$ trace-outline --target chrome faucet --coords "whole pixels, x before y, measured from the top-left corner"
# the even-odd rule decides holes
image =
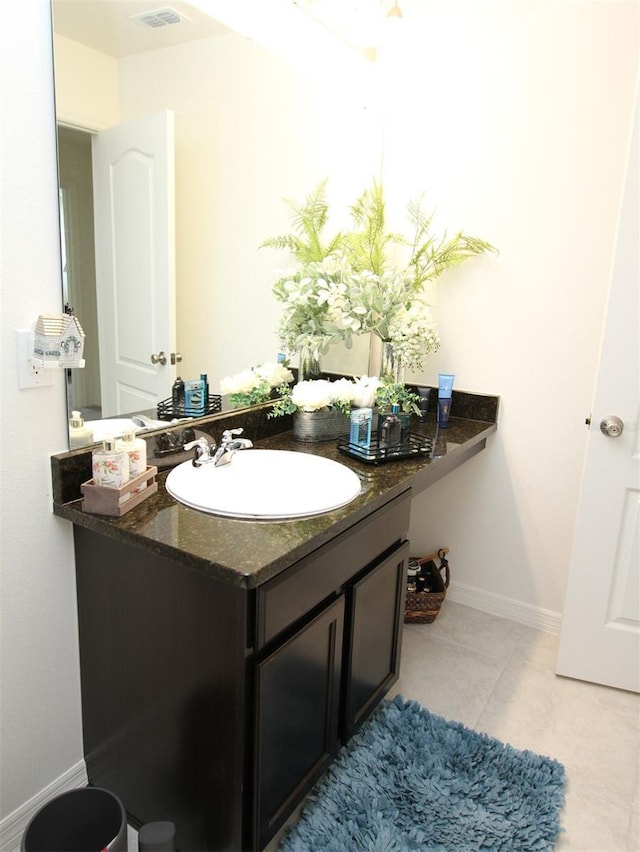
[[[209,443],[205,437],[201,437],[183,445],[183,450],[188,451],[194,448],[194,456],[192,461],[193,467],[199,467],[214,460],[212,454],[216,449],[216,442]]]
[[[215,442],[209,443],[205,437],[201,437],[184,445],[183,450],[195,450],[192,462],[193,466],[198,467],[211,463],[215,466],[221,466],[230,462],[235,452],[242,449],[250,448],[254,445],[249,439],[235,437],[244,432],[242,428],[224,430],[219,447]]]
[[[226,430],[223,432],[220,444],[216,450],[212,459],[215,466],[221,466],[230,462],[234,454],[238,450],[254,447],[252,441],[248,439],[234,437],[242,434],[243,428],[235,428],[237,429]]]

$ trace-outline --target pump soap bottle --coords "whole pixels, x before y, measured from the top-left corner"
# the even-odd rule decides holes
[[[94,450],[92,454],[92,465],[93,483],[99,486],[115,488],[121,488],[129,479],[129,458],[127,453],[117,449],[116,442],[113,436],[107,436],[103,442],[102,448]]]
[[[119,451],[123,451],[127,454],[129,462],[129,478],[133,479],[145,473],[147,466],[147,446],[145,440],[137,437],[133,431],[125,431],[120,440],[116,441],[116,446]],[[133,493],[137,493],[145,489],[147,485],[146,481],[132,489]]]
[[[93,432],[85,424],[80,412],[78,411],[72,411],[72,415],[69,422],[69,442],[71,450],[93,443]]]

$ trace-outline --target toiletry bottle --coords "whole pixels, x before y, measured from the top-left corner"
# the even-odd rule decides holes
[[[208,378],[206,373],[201,373],[200,378],[203,384],[202,403],[202,415],[207,413],[209,398],[209,391]]]
[[[455,375],[440,373],[439,376],[438,402],[438,426],[442,428],[447,428],[449,424],[449,418],[452,401],[452,391]]]
[[[352,410],[350,416],[350,432],[349,443],[361,448],[368,449],[370,445],[373,414],[372,408],[368,407],[363,407]]]
[[[129,458],[126,452],[117,449],[115,440],[113,436],[108,436],[103,442],[102,447],[93,451],[92,456],[92,467],[93,481],[95,485],[114,488],[121,488],[129,479]]]
[[[186,380],[184,383],[184,413],[191,416],[200,416],[205,413],[204,402],[204,397],[203,382],[201,378],[197,380]]]
[[[73,449],[93,443],[93,434],[92,430],[86,427],[83,419],[79,411],[72,411],[72,415],[69,422],[69,439],[70,449]]]
[[[401,443],[401,435],[402,431],[400,418],[398,416],[400,409],[399,404],[392,404],[391,413],[384,416],[379,432],[379,444],[380,448],[389,449],[399,447]]]
[[[443,428],[448,428],[452,401],[451,397],[439,397],[438,402],[438,427]]]
[[[184,403],[184,383],[181,377],[178,375],[172,387],[172,402],[174,413],[180,413],[181,407]]]
[[[418,387],[417,389],[418,397],[417,404],[419,411],[418,418],[420,422],[426,421],[428,412],[431,387]]]
[[[116,448],[120,451],[126,452],[129,460],[129,478],[133,479],[145,473],[147,466],[147,448],[145,440],[137,437],[133,431],[128,431],[122,434],[122,438],[116,441]],[[141,485],[134,488],[132,493],[138,493],[148,486],[145,480]]]

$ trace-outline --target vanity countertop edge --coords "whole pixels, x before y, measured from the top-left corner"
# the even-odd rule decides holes
[[[158,472],[159,491],[119,518],[90,514],[83,511],[78,484],[90,478],[91,448],[51,456],[54,514],[77,525],[166,557],[177,559],[191,568],[226,583],[250,589],[261,585],[404,493],[418,494],[484,449],[488,436],[497,430],[498,397],[460,393],[457,409],[477,417],[451,417],[448,430],[437,430],[435,416],[430,413],[426,423],[416,425],[415,430],[435,439],[435,447],[431,457],[418,457],[371,466],[340,452],[335,442],[302,443],[293,438],[290,418],[267,419],[268,405],[249,411],[239,411],[195,423],[196,428],[217,437],[222,429],[243,422],[246,436],[254,438],[255,447],[311,453],[339,461],[355,471],[362,481],[361,494],[345,507],[316,516],[280,521],[256,521],[220,517],[186,507],[169,495],[164,486],[169,468]]]

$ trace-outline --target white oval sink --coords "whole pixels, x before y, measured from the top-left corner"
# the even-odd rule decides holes
[[[359,495],[361,488],[359,477],[344,464],[319,456],[288,451],[261,449],[246,449],[235,453],[230,463],[216,467],[211,463],[196,467],[190,461],[180,464],[169,473],[166,482],[167,491],[177,500],[190,507],[206,512],[230,517],[258,519],[284,519],[320,514],[344,506]]]

